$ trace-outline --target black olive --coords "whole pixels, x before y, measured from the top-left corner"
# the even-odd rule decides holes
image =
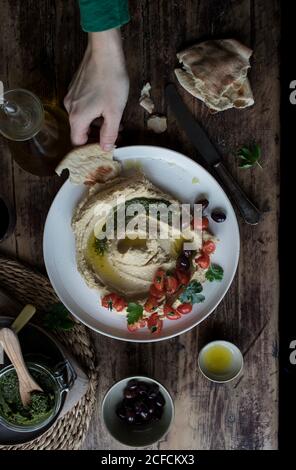
[[[148,410],[148,412],[151,416],[152,415],[155,413],[155,409],[156,409],[154,404],[153,403],[152,401],[149,405]]]
[[[129,400],[135,398],[136,396],[136,390],[131,389],[129,388],[125,388],[124,391],[124,397]]]
[[[159,388],[157,384],[152,384],[150,387],[148,395],[149,400],[153,400],[157,395],[159,391]]]
[[[143,421],[147,421],[149,417],[149,413],[148,409],[144,408],[146,409],[142,409],[140,413],[140,417],[141,417]]]
[[[128,423],[131,424],[135,423],[136,419],[136,416],[134,411],[130,410],[129,409],[126,413],[126,417],[125,418]]]
[[[130,409],[129,410],[133,408],[133,400],[125,398],[124,399],[122,402],[122,406],[126,409]]]
[[[160,393],[162,392],[159,392],[155,399],[155,404],[159,407],[163,407],[165,404],[165,400],[162,394]]]
[[[136,400],[134,403],[133,407],[136,413],[139,413],[141,410],[143,405],[143,401],[141,400]]]
[[[177,269],[186,271],[190,269],[190,260],[182,253],[178,258],[176,264]]]
[[[183,250],[182,254],[187,258],[190,258],[191,257],[193,252],[190,250]]]
[[[219,223],[221,223],[225,221],[226,219],[226,214],[224,212],[216,210],[214,210],[211,214],[212,219],[216,222]]]
[[[156,383],[139,382],[135,380],[131,380],[127,385],[123,392],[124,396],[123,400],[116,408],[116,413],[119,418],[129,424],[137,424],[149,423],[154,420],[158,420],[161,418],[165,401],[159,389],[159,387]]]
[[[202,211],[206,211],[205,210],[208,206],[209,205],[209,201],[208,200],[204,198],[205,199],[201,199],[196,202],[196,204],[198,204],[202,205]]]
[[[144,382],[139,382],[138,387],[138,394],[141,395],[147,395],[149,390],[148,384],[147,384]]]
[[[150,390],[148,397],[149,401],[150,401],[154,400],[158,393],[158,391],[156,390]]]
[[[138,383],[139,382],[135,379],[131,379],[127,384],[127,388],[131,390],[133,390],[137,389]]]

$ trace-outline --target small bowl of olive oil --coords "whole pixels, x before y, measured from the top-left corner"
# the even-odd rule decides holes
[[[241,351],[233,344],[227,341],[218,340],[209,343],[202,348],[199,354],[198,361],[199,368],[204,376],[208,379],[214,382],[223,383],[228,382],[236,378],[241,372],[243,368],[243,357]]]

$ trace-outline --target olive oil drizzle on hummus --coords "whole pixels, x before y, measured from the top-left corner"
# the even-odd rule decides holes
[[[117,291],[121,292],[125,290],[126,278],[114,267],[109,255],[111,245],[114,249],[114,241],[109,240],[105,237],[100,239],[95,236],[93,231],[88,240],[85,255],[88,264],[100,278],[104,285],[111,287]],[[151,240],[147,239],[148,227],[148,220],[147,218],[146,233],[141,233],[136,237],[135,233],[127,234],[125,238],[116,238],[115,244],[118,254],[123,256],[129,252],[133,252],[137,258],[142,253],[149,253],[149,246],[151,250]],[[141,204],[145,211],[145,216],[151,216],[151,207],[156,206],[157,211],[152,214],[160,221],[161,217],[160,211],[163,206],[167,208],[171,205],[171,201],[161,198],[136,197],[129,200],[124,203],[125,209],[125,228],[128,224],[136,215],[126,215],[127,208],[133,204]],[[176,258],[181,248],[182,244],[181,240],[172,238],[170,242],[170,254],[172,258]],[[117,219],[116,214],[119,209],[120,205],[117,205],[107,217],[112,217],[114,225],[115,237],[117,237]],[[172,210],[168,209],[168,224],[172,226]],[[102,233],[106,231],[107,221],[102,227]],[[158,241],[159,246],[162,246],[161,241]]]

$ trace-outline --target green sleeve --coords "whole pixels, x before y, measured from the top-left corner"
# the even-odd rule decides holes
[[[97,32],[119,27],[129,21],[128,0],[79,0],[82,29],[87,32]]]

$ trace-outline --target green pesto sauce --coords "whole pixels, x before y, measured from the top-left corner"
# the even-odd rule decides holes
[[[23,406],[20,398],[18,380],[15,370],[11,370],[2,377],[0,379],[0,415],[7,421],[12,424],[22,426],[29,426],[42,423],[44,421],[51,415],[55,404],[55,398],[53,389],[53,385],[48,377],[44,374],[34,371],[30,371],[31,374],[44,391],[44,393],[35,391],[31,395],[31,403],[26,407]]]

